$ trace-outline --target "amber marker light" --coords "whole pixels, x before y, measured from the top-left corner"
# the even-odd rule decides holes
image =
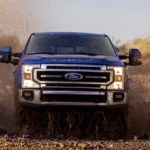
[[[24,73],[24,79],[29,80],[31,79],[31,73]]]
[[[121,75],[116,75],[115,77],[115,81],[121,82],[123,80],[123,76]]]

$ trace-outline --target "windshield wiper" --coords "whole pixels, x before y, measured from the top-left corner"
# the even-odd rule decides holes
[[[27,55],[37,54],[41,54],[54,55],[60,55],[59,53],[55,53],[45,52],[34,52],[30,53],[27,53]],[[73,55],[84,55],[97,56],[98,54],[91,53],[85,52],[82,52],[78,53],[70,53]],[[61,53],[61,55],[70,55],[69,53],[63,53],[65,54]]]
[[[56,53],[44,52],[34,52],[30,53],[26,53],[29,55],[36,54],[43,54],[54,55]]]
[[[85,55],[96,56],[100,54],[97,54],[85,52],[81,52],[76,54],[83,55]]]

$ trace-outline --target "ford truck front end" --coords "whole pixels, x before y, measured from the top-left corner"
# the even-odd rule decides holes
[[[16,88],[18,95],[18,103],[25,105],[37,105],[41,106],[45,105],[62,106],[119,106],[127,104],[127,100],[126,95],[128,84],[128,78],[125,70],[126,66],[119,58],[114,47],[109,38],[105,35],[92,34],[78,33],[37,33],[31,35],[28,41],[18,68],[16,72]]]
[[[55,33],[33,33],[29,38],[22,54],[21,55],[13,54],[12,53],[9,47],[2,48],[0,52],[1,58],[1,62],[12,62],[15,64],[12,58],[13,56],[20,57],[18,61],[18,66],[16,70],[15,79],[15,94],[17,98],[17,102],[21,105],[33,105],[42,106],[44,105],[59,106],[120,106],[127,105],[127,97],[128,81],[128,77],[126,73],[126,65],[141,65],[141,55],[138,49],[131,49],[128,56],[118,56],[115,48],[107,35],[103,34],[77,33]],[[129,63],[123,61],[120,59],[125,59],[129,57]]]

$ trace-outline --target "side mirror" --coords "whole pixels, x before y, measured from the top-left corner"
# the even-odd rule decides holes
[[[13,53],[12,56],[20,58],[22,55],[22,53]]]
[[[0,62],[5,63],[10,63],[11,61],[12,51],[12,47],[10,46],[5,46],[1,48],[0,49]]]
[[[141,65],[142,63],[142,55],[139,49],[130,49],[129,52],[129,65],[134,66]]]
[[[12,59],[11,63],[14,65],[18,65],[19,61],[19,59]]]
[[[13,53],[12,56],[11,63],[14,65],[18,65],[20,59],[22,55],[22,53]]]

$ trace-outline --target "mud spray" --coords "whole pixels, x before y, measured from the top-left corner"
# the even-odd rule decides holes
[[[149,58],[145,58],[143,66],[137,67],[131,67],[128,69],[130,81],[129,98],[128,96],[129,102],[129,106],[128,113],[127,117],[128,137],[132,138],[135,135],[139,136],[145,134],[150,136],[150,132],[149,128],[150,124],[150,98],[149,100],[150,94],[149,95],[150,87],[150,62]],[[33,28],[29,27],[28,16],[30,10],[27,10],[29,3],[29,1],[25,0],[22,2],[16,0],[17,2],[10,0],[0,0],[0,16],[1,20],[0,25],[0,46],[9,44],[13,44],[12,45],[14,49],[20,51],[21,48]],[[98,126],[105,125],[100,122],[104,119],[97,117],[99,114],[95,112],[89,113],[85,112],[73,113],[64,112],[61,116],[60,113],[54,113],[46,115],[48,120],[55,120],[52,122],[50,121],[48,127],[51,127],[52,130],[49,130],[50,134],[58,133],[59,136],[60,131],[56,131],[56,127],[54,130],[54,127],[57,123],[58,127],[57,129],[62,130],[65,134],[67,129],[67,133],[70,134],[72,128],[75,128],[74,133],[80,135],[80,131],[79,126],[83,129],[87,129],[83,133],[89,136],[92,136],[91,131],[95,134],[96,128],[93,129],[93,125],[98,121],[100,123],[96,125]],[[0,124],[0,128],[9,131],[7,132],[12,132],[14,127],[14,109],[13,88],[14,81],[13,74],[15,67],[11,65],[0,64]],[[43,118],[47,118],[44,115],[40,120],[40,122]],[[86,123],[89,119],[88,127]],[[34,29],[38,29],[37,25]],[[41,128],[45,127],[44,124]],[[56,121],[54,118],[58,118]],[[65,117],[65,121],[61,121],[64,119]],[[62,125],[59,123],[62,122]]]
[[[29,7],[28,8],[30,2],[26,0],[22,1],[14,0],[16,1],[8,0],[0,0],[0,46],[8,45],[12,46],[14,51],[21,51],[26,40],[29,35],[28,23]],[[14,78],[13,77],[13,72],[15,71],[15,67],[11,65],[0,64],[0,115],[0,128],[3,129],[7,130],[11,132],[13,128],[14,124],[14,114],[13,85]]]

